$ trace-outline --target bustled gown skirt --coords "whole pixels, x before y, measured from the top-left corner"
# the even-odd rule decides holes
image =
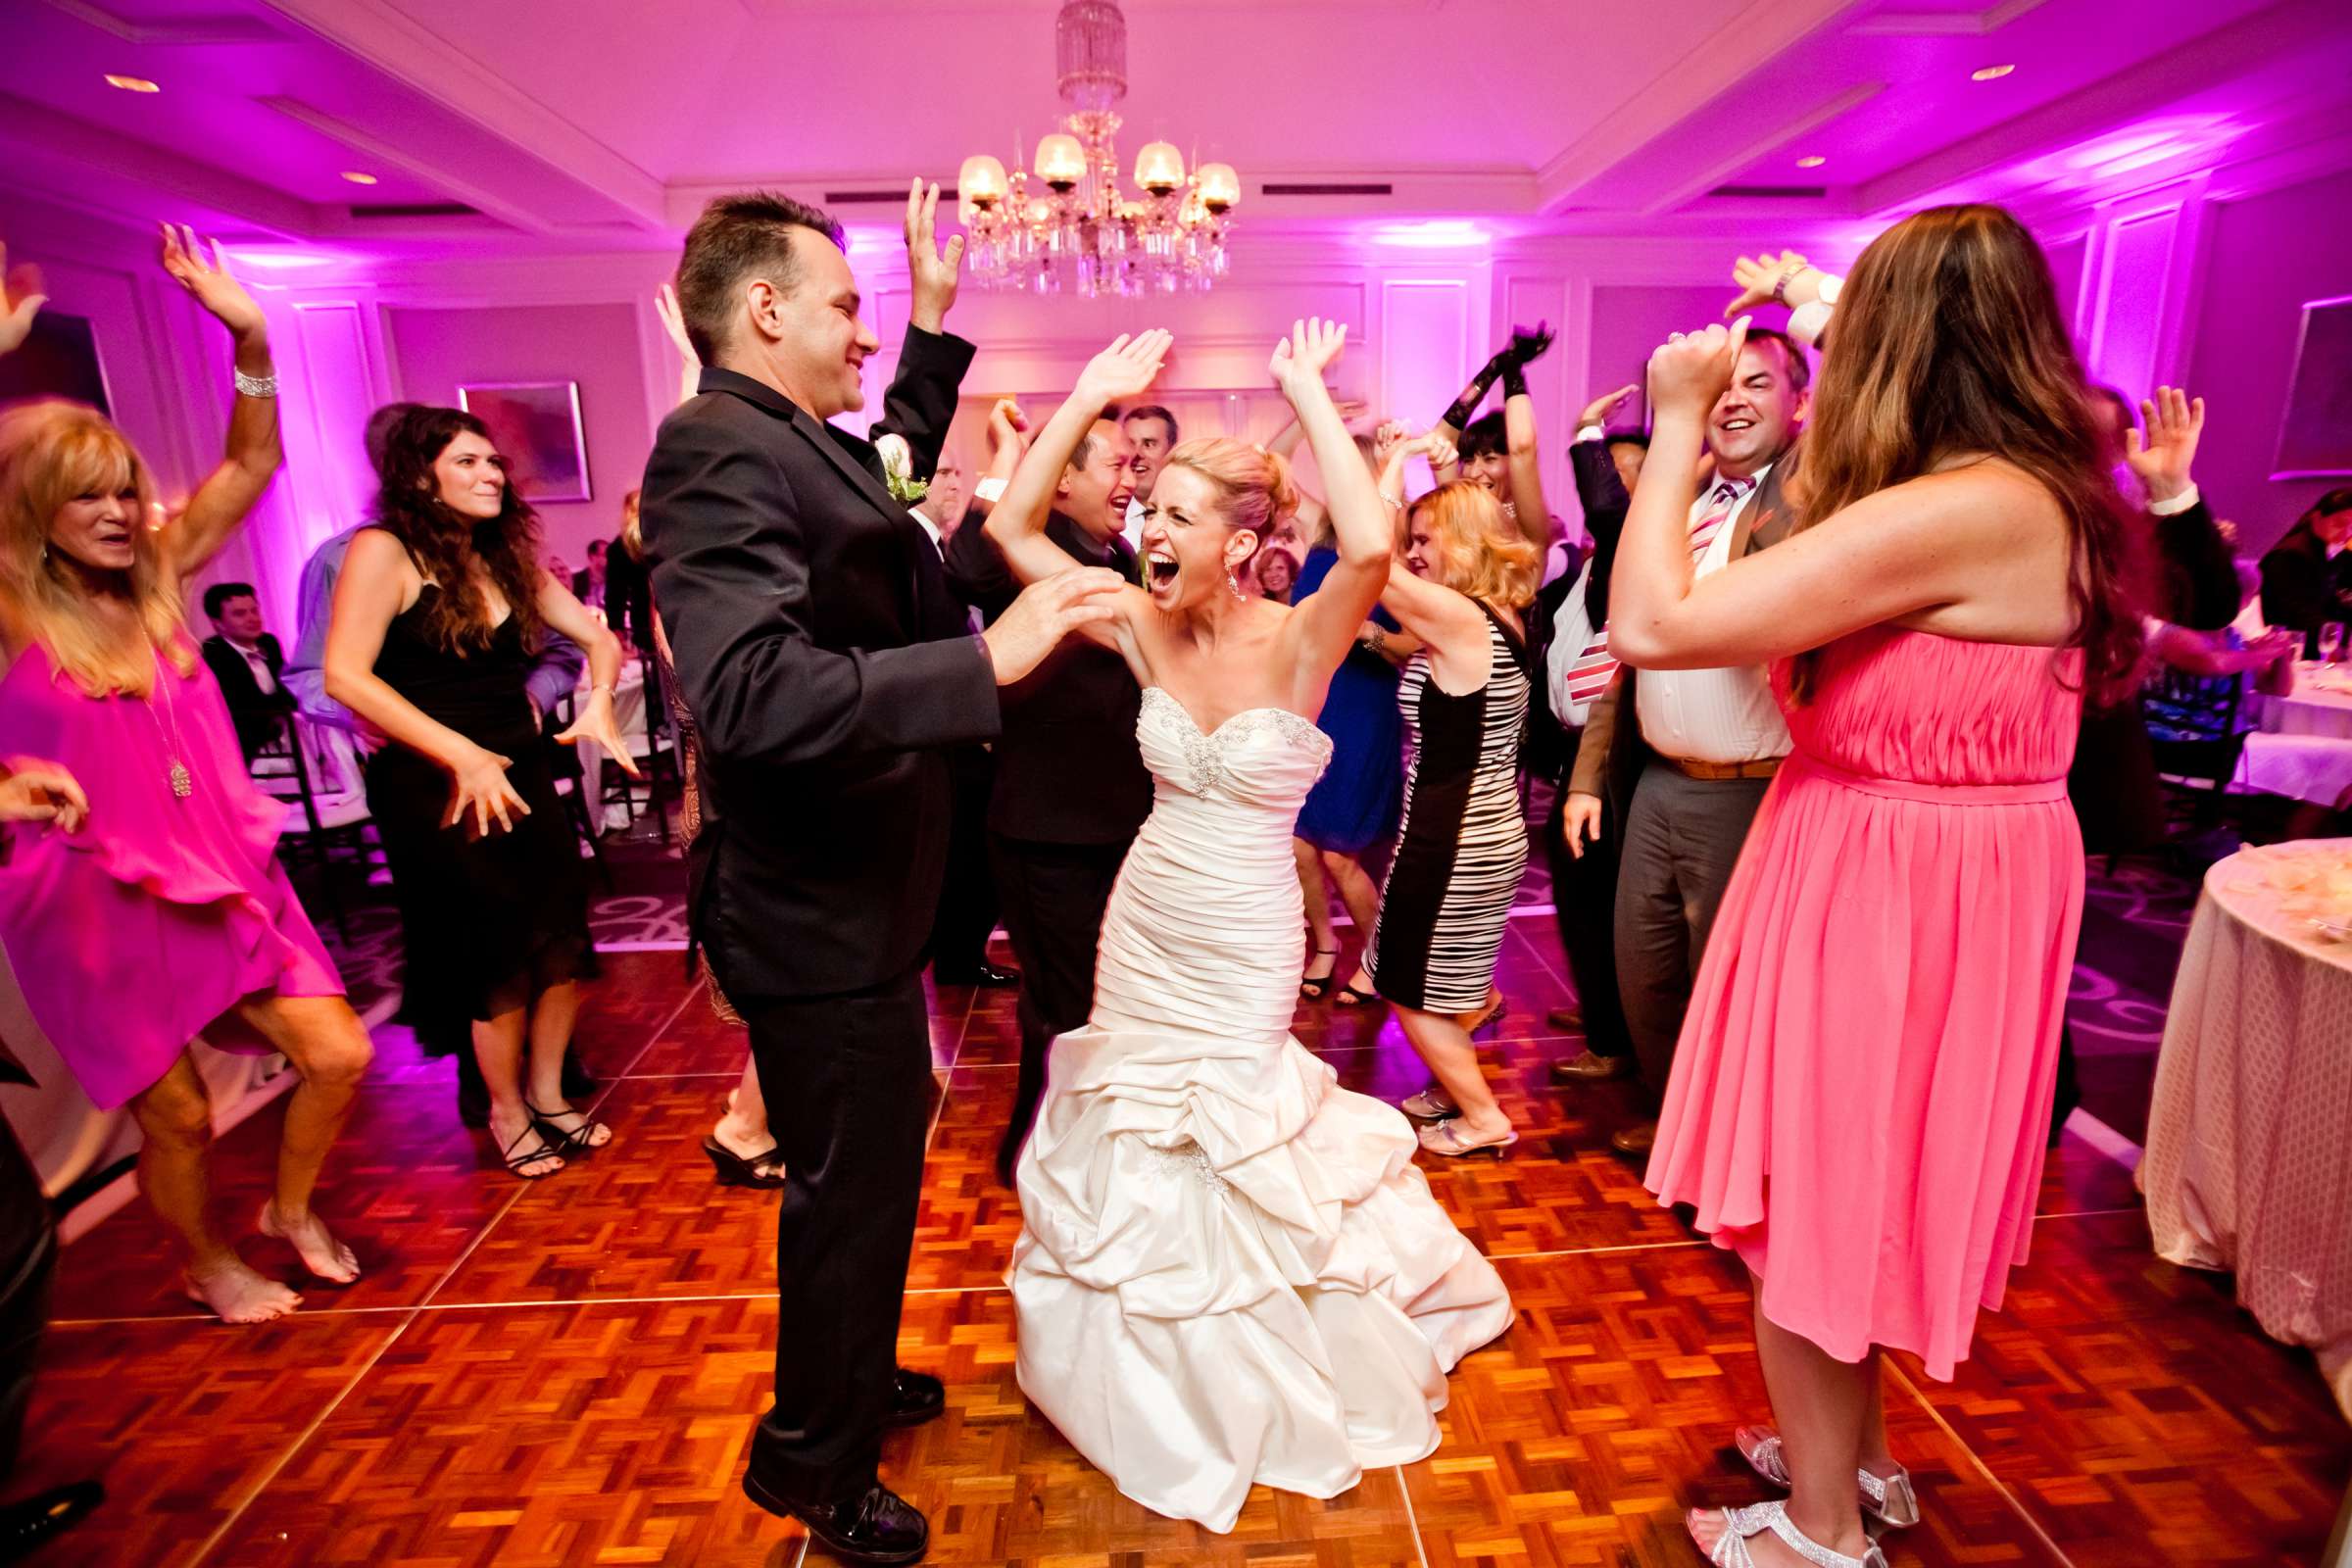
[[[1048,1093],[1017,1171],[1024,1225],[1011,1267],[1021,1389],[1072,1445],[1131,1497],[1163,1514],[1230,1531],[1252,1482],[1323,1498],[1350,1490],[1366,1468],[1412,1462],[1435,1450],[1451,1367],[1511,1325],[1512,1305],[1498,1274],[1443,1213],[1414,1163],[1415,1134],[1393,1106],[1337,1087],[1333,1070],[1289,1034],[1304,954],[1303,908],[1290,842],[1298,808],[1331,757],[1330,738],[1285,710],[1250,709],[1205,734],[1165,691],[1147,687],[1137,732],[1156,786],[1155,804],[1116,882],[1102,931],[1095,1007],[1088,1023],[1054,1043]]]

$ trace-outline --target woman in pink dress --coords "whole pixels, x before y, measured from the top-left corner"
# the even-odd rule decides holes
[[[1669,668],[1771,662],[1795,743],[1748,836],[1698,974],[1646,1180],[1663,1202],[1694,1205],[1700,1230],[1740,1255],[1754,1277],[1758,1353],[1782,1431],[1743,1430],[1740,1448],[1790,1499],[1690,1516],[1691,1536],[1716,1564],[1884,1568],[1861,1517],[1916,1521],[1908,1480],[1886,1449],[1878,1359],[1888,1348],[1914,1352],[1939,1380],[1968,1352],[1978,1308],[1999,1306],[2009,1269],[2025,1260],[2083,889],[2082,843],[2063,788],[2082,699],[2128,685],[2139,648],[2117,582],[2124,526],[2043,256],[2001,209],[1966,205],[1916,214],[1873,242],[1845,286],[1801,453],[1798,533],[1694,583],[1684,533],[1704,428],[1736,360],[1746,320],[1670,341],[1649,366],[1656,425],[1612,586],[1611,649],[1632,665]]]
[[[281,462],[273,376],[263,314],[215,254],[208,262],[194,234],[165,229],[163,266],[234,337],[237,388],[224,461],[198,488],[179,518],[156,528],[152,474],[121,431],[93,409],[65,402],[30,403],[0,416],[0,751],[52,758],[83,785],[89,808],[77,831],[10,829],[0,859],[0,935],[32,1016],[99,1108],[129,1104],[142,1132],[139,1186],[185,1246],[187,1294],[230,1322],[260,1322],[293,1311],[301,1297],[245,1264],[210,1216],[206,1162],[212,1112],[189,1042],[284,1053],[302,1078],[287,1106],[274,1193],[259,1214],[262,1232],[291,1244],[310,1274],[332,1286],[355,1281],[359,1265],[310,1206],[317,1179],[371,1055],[369,1042],[272,852],[284,809],[254,789],[220,694],[182,619],[184,583],[220,550],[259,500]]]

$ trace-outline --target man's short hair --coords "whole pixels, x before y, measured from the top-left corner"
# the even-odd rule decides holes
[[[784,291],[796,286],[802,270],[791,234],[796,227],[819,233],[846,252],[846,237],[840,222],[821,210],[778,193],[753,192],[717,198],[709,203],[688,233],[675,280],[682,319],[694,348],[705,364],[713,364],[727,343],[736,293],[746,279],[758,274]]]
[[[203,607],[209,619],[218,620],[226,604],[232,599],[258,597],[252,584],[241,582],[220,582],[213,585],[206,590],[203,600]]]
[[[384,469],[386,454],[394,427],[411,412],[423,406],[416,403],[404,401],[382,405],[370,415],[364,431],[364,448],[372,468],[380,480]]]
[[[1801,394],[1809,385],[1812,371],[1809,359],[1802,347],[1785,331],[1777,328],[1750,326],[1745,339],[1751,344],[1761,341],[1777,342],[1784,350],[1791,390]]]
[[[1119,420],[1123,424],[1142,418],[1153,418],[1163,422],[1167,430],[1167,443],[1172,448],[1180,438],[1178,422],[1172,413],[1161,405],[1144,405],[1127,412]]]
[[[1122,422],[1115,410],[1106,410],[1097,420],[1089,424],[1070,461],[1069,467],[1074,468],[1084,468],[1091,461],[1093,448],[1096,441],[1096,426],[1105,421],[1119,426]]]

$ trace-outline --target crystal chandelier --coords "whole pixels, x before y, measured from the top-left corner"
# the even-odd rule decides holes
[[[1061,131],[1039,140],[1031,170],[1011,172],[993,155],[975,154],[960,166],[958,197],[971,277],[984,287],[1044,293],[1070,291],[1086,297],[1208,290],[1227,268],[1228,215],[1240,198],[1239,175],[1229,164],[1210,163],[1188,172],[1177,147],[1153,140],[1139,151],[1134,171],[1135,198],[1122,193],[1115,136],[1123,122],[1113,108],[1127,93],[1125,21],[1116,0],[1065,0],[1055,21],[1059,96],[1068,109]]]

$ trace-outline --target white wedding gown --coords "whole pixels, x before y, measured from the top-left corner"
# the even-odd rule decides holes
[[[1417,1138],[1396,1108],[1337,1087],[1333,1070],[1289,1035],[1303,956],[1303,909],[1290,840],[1298,810],[1331,757],[1331,741],[1299,716],[1273,708],[1246,710],[1206,735],[1164,690],[1146,688],[1138,726],[1142,755],[1156,778],[1156,802],[1122,869],[1104,915],[1092,1019],[1053,1045],[1049,1090],[1017,1171],[1024,1225],[1008,1278],[1016,1305],[1019,1386],[1069,1442],[1130,1496],[1159,1512],[1229,1532],[1252,1482],[1323,1498],[1353,1488],[1365,1468],[1418,1461],[1436,1448],[1449,1369],[1511,1325],[1512,1305],[1498,1274],[1443,1213],[1413,1160]]]

